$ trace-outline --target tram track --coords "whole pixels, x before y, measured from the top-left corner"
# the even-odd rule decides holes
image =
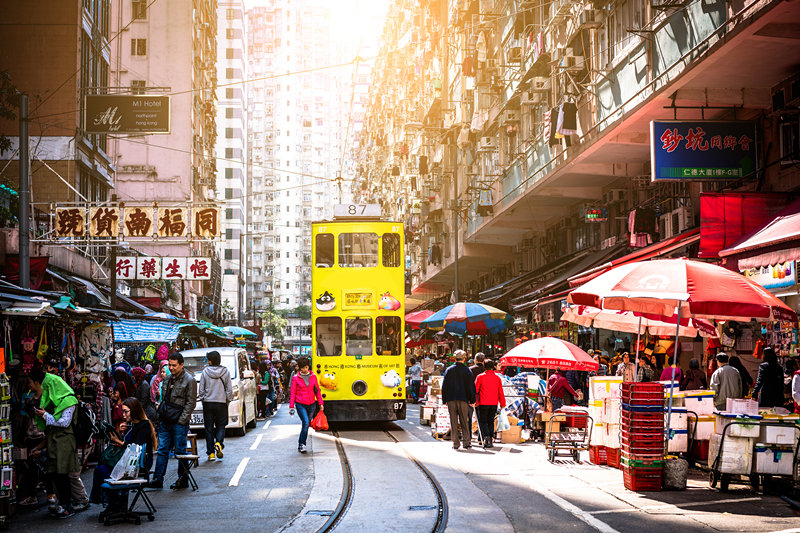
[[[316,533],[327,533],[335,530],[345,517],[353,501],[356,486],[352,468],[340,436],[336,430],[332,432],[342,468],[342,488],[339,503],[323,525],[318,529]],[[447,526],[449,515],[448,501],[444,490],[436,478],[425,465],[420,462],[405,449],[401,445],[399,440],[388,430],[384,429],[383,431],[393,443],[400,447],[405,455],[422,473],[430,485],[437,499],[437,514],[435,523],[432,529],[432,533],[443,533]]]

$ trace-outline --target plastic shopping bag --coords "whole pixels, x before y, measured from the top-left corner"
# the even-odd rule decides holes
[[[136,478],[138,474],[139,460],[141,452],[141,446],[136,444],[129,444],[122,456],[113,469],[109,478],[118,481],[122,479],[132,479]]]
[[[319,411],[318,413],[310,423],[310,427],[317,431],[324,431],[329,429],[329,425],[327,419],[323,411]]]
[[[511,425],[506,412],[504,409],[499,412],[498,419],[497,431],[505,431],[511,428]]]

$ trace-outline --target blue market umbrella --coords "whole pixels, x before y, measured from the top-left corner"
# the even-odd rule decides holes
[[[237,337],[246,337],[257,338],[258,336],[257,334],[247,329],[241,327],[235,326],[228,326],[221,328]]]
[[[506,312],[484,304],[464,302],[448,306],[430,316],[420,323],[420,329],[444,330],[450,333],[461,335],[478,335],[495,334],[505,330],[513,323],[513,318]]]

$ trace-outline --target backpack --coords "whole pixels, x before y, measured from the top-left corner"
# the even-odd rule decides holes
[[[98,433],[97,423],[97,419],[89,404],[79,401],[76,407],[73,423],[73,431],[75,438],[77,447],[84,446],[90,442],[94,435]]]

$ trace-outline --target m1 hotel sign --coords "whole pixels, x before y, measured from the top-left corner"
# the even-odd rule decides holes
[[[170,96],[134,95],[86,95],[85,99],[84,112],[84,129],[86,133],[97,134],[170,134]]]

